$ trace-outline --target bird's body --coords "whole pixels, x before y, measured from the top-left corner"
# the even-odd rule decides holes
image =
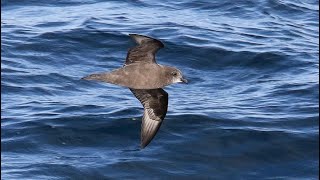
[[[158,40],[146,36],[134,34],[129,34],[138,44],[138,46],[131,48],[128,52],[124,66],[118,69],[105,73],[100,73],[92,74],[83,78],[87,80],[95,80],[114,84],[126,87],[128,87],[138,100],[140,101],[144,108],[144,112],[142,120],[141,131],[141,147],[143,148],[148,145],[155,135],[160,127],[161,124],[166,115],[168,106],[168,93],[162,89],[164,87],[173,83],[183,82],[188,83],[182,76],[181,71],[173,67],[163,66],[156,63],[155,56],[156,53],[159,49],[164,47],[163,43]]]
[[[86,77],[87,80],[96,80],[110,83],[126,87],[137,89],[154,89],[161,88],[168,85],[172,83],[172,81],[169,81],[168,78],[158,78],[163,77],[170,76],[171,71],[171,67],[159,65],[155,63],[138,63],[136,64],[130,64],[118,69],[114,70],[110,72],[106,73],[93,74]]]

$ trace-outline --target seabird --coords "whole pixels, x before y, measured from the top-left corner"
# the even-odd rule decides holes
[[[147,36],[135,34],[129,34],[138,45],[129,49],[125,63],[121,68],[109,72],[92,74],[81,79],[101,81],[127,87],[128,87],[135,97],[140,101],[144,108],[144,112],[142,120],[141,131],[141,148],[146,147],[151,141],[153,139],[166,115],[168,106],[168,93],[162,89],[164,87],[174,83],[187,83],[187,80],[183,76],[181,71],[174,67],[166,66],[157,64],[155,57],[156,52],[160,49],[164,47],[164,44],[158,40]]]

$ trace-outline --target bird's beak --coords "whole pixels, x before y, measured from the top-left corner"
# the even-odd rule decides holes
[[[188,83],[187,79],[181,78],[181,82],[186,83],[184,84],[188,84]]]

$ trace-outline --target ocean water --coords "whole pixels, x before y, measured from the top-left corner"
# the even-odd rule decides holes
[[[318,179],[319,163],[319,0],[211,0],[160,1],[152,0],[127,0],[123,1],[81,0],[1,0],[1,179],[189,179]],[[140,150],[140,127],[143,110],[141,105],[128,89],[110,84],[96,83],[80,80],[84,76],[96,72],[109,71],[122,66],[128,49],[136,44],[128,37],[129,33],[143,34],[160,39],[166,46],[157,53],[157,63],[178,67],[186,76],[190,83],[172,85],[165,88],[169,95],[168,113],[157,135],[145,149]]]

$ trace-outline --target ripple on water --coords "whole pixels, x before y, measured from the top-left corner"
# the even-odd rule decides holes
[[[261,0],[257,2],[249,0],[239,1],[160,1],[115,1],[103,2],[99,0],[85,1],[62,1],[49,3],[45,1],[1,1],[1,38],[2,42],[1,51],[1,115],[2,174],[5,179],[50,179],[55,178],[88,179],[148,179],[156,177],[190,179],[250,179],[283,178],[318,179],[319,142],[319,62],[319,32],[318,1]],[[79,79],[93,72],[109,71],[122,66],[128,49],[134,45],[128,33],[140,33],[161,39],[166,46],[157,53],[157,61],[161,64],[175,66],[182,70],[190,83],[186,86],[181,84],[173,85],[165,88],[169,95],[169,106],[168,113],[156,137],[146,149],[140,150],[140,129],[143,110],[141,105],[128,89],[109,84],[88,82]]]

